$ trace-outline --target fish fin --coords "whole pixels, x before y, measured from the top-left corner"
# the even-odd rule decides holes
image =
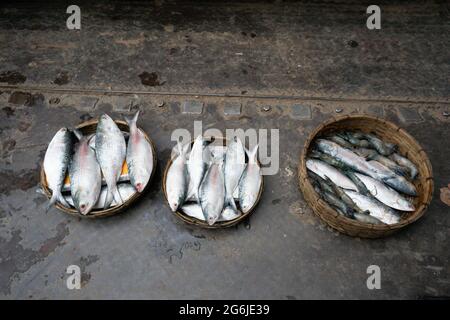
[[[81,141],[83,137],[83,135],[80,130],[76,129],[73,129],[72,131],[73,133],[79,141]]]

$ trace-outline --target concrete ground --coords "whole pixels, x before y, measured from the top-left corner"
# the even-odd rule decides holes
[[[80,2],[82,30],[66,30],[66,5],[22,3],[0,6],[0,298],[5,299],[134,299],[382,299],[394,299],[450,296],[449,243],[450,211],[439,191],[450,183],[450,117],[449,5],[444,2],[413,1],[407,4],[379,0],[382,11],[382,29],[370,31],[365,26],[366,6],[348,1],[344,3],[321,1],[307,2],[180,2],[168,1],[115,3],[106,1],[93,4]],[[381,116],[403,127],[417,139],[431,159],[435,178],[435,191],[432,203],[422,219],[391,237],[375,240],[367,240],[341,235],[321,222],[306,204],[298,188],[296,175],[299,156],[307,135],[324,120],[336,114],[364,113]],[[89,220],[69,216],[54,208],[45,213],[46,199],[38,194],[40,165],[51,137],[62,126],[72,126],[106,112],[116,118],[141,109],[140,125],[155,142],[158,158],[157,172],[147,193],[123,214],[103,219]],[[279,129],[280,145],[279,172],[265,178],[265,189],[258,207],[247,221],[227,230],[205,230],[186,225],[171,213],[165,202],[161,188],[162,173],[174,143],[170,137],[174,129],[185,128],[192,132],[195,120],[202,121],[203,128]],[[68,291],[66,267],[74,264],[80,266],[82,273],[82,289]],[[370,264],[381,267],[381,290],[368,290],[366,283]],[[189,113],[190,100],[201,104],[200,113]]]

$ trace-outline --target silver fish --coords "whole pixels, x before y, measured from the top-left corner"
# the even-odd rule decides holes
[[[262,181],[261,169],[258,163],[257,158],[258,144],[253,149],[253,150],[247,153],[248,159],[248,163],[243,173],[240,181],[238,186],[239,190],[239,201],[241,209],[243,213],[247,213],[255,204],[257,200],[261,185]]]
[[[417,167],[411,161],[405,157],[402,156],[397,153],[394,153],[390,156],[393,161],[394,161],[399,165],[408,168],[409,172],[410,178],[414,180],[417,177],[418,173]]]
[[[326,137],[326,139],[334,142],[340,145],[341,146],[349,149],[353,147],[354,146],[343,137],[338,135],[331,135],[333,136]]]
[[[357,212],[354,212],[353,216],[355,220],[365,223],[380,225],[380,224],[384,224],[382,221],[369,214]]]
[[[334,208],[340,209],[339,210],[338,212],[349,218],[353,218],[353,210],[343,201],[334,194],[318,189],[322,192],[318,192],[324,200]],[[316,192],[318,191],[317,189]]]
[[[382,164],[374,160],[368,161],[370,170],[366,172],[369,176],[375,179],[379,180],[383,182],[396,190],[411,196],[417,196],[417,191],[414,185],[402,176],[396,174],[391,170]]]
[[[417,190],[415,186],[403,176],[394,176],[396,177],[387,178],[382,180],[383,182],[394,189],[403,193],[410,196],[416,197],[417,195]]]
[[[189,177],[187,172],[186,163],[186,153],[188,150],[187,148],[183,148],[179,141],[177,145],[178,149],[178,155],[173,161],[167,173],[166,182],[166,189],[169,205],[172,211],[175,212],[182,206],[186,199],[188,189],[189,181]]]
[[[229,144],[226,151],[224,172],[225,176],[225,189],[226,193],[225,200],[225,206],[231,206],[234,211],[238,211],[233,197],[233,193],[237,186],[246,166],[245,161],[245,151],[241,141],[239,138],[235,137]]]
[[[241,214],[239,210],[236,210],[229,206],[226,206],[223,210],[218,220],[219,221],[230,221],[235,219],[241,216]]]
[[[341,133],[342,137],[350,142],[352,146],[359,147],[367,147],[370,145],[368,141],[363,139],[362,140],[362,136],[355,134],[351,132],[345,132]]]
[[[396,147],[395,145],[390,143],[386,143],[374,135],[372,134],[364,134],[363,136],[367,139],[372,147],[380,154],[384,156],[387,156],[391,154],[395,151]]]
[[[136,125],[139,114],[138,110],[132,119],[125,118],[130,128],[130,134],[128,142],[126,158],[131,183],[135,188],[137,192],[142,192],[146,186],[150,178],[153,168],[153,151],[151,146],[140,129]]]
[[[414,211],[415,209],[414,205],[406,199],[400,195],[397,191],[387,186],[383,183],[377,180],[367,176],[361,174],[355,173],[356,176],[361,180],[372,195],[381,202],[390,207],[398,210],[405,211]]]
[[[354,152],[363,157],[367,160],[375,160],[382,164],[391,170],[395,173],[399,175],[405,176],[407,172],[406,168],[401,166],[394,161],[387,157],[381,155],[376,151],[372,149],[362,148],[358,148],[360,149],[355,149]]]
[[[224,163],[220,162],[218,163],[212,163],[208,169],[200,186],[198,191],[199,201],[206,221],[209,225],[213,225],[218,219],[221,213],[224,206],[225,198],[225,192],[224,173],[223,169]]]
[[[369,211],[370,215],[387,224],[394,224],[399,222],[400,218],[399,214],[389,207],[385,205],[377,200],[371,197],[365,196],[357,192],[349,190],[344,190],[351,198],[355,203],[358,207],[365,211]]]
[[[196,203],[186,203],[188,204],[184,204],[181,208],[181,211],[187,215],[194,218],[199,219],[197,220],[205,221],[205,217],[204,217],[202,209],[200,205]]]
[[[131,198],[136,192],[136,191],[132,185],[128,183],[119,183],[117,186],[119,192],[124,202]],[[102,187],[97,201],[93,207],[93,209],[103,209],[108,191],[107,187]],[[74,202],[71,195],[65,195],[64,197],[67,202],[72,206],[75,207]],[[114,199],[111,204],[111,206],[116,206],[117,204]]]
[[[73,137],[71,132],[66,128],[61,128],[52,139],[46,151],[43,164],[47,182],[52,194],[47,210],[57,201],[69,208],[69,204],[66,202],[61,193],[61,189],[63,185],[67,170],[71,157],[73,142]]]
[[[189,192],[188,199],[192,196],[196,198],[199,203],[199,198],[198,194],[200,185],[208,167],[208,164],[204,156],[204,151],[206,142],[200,134],[195,140],[190,153],[188,164],[188,170],[191,184],[192,188]]]
[[[196,203],[187,203],[189,204],[184,204],[181,209],[187,215],[202,221],[205,221],[205,217],[204,217],[202,209],[200,205]],[[228,221],[233,220],[239,217],[240,216],[240,212],[235,212],[231,207],[227,207],[225,208],[224,208],[220,216],[217,221]]]
[[[324,139],[318,139],[316,143],[319,150],[335,158],[349,167],[356,171],[360,172],[364,172],[370,169],[369,168],[365,159],[359,156],[353,152],[347,149],[342,147],[334,142]]]
[[[333,167],[322,161],[313,159],[308,159],[306,162],[306,166],[309,170],[313,172],[319,176],[323,179],[327,177],[334,183],[340,187],[356,191],[358,190],[357,187],[349,178]]]
[[[94,133],[87,136],[88,138],[88,143],[90,147],[94,150],[96,149],[95,146],[96,134]],[[122,133],[124,137],[125,141],[127,141],[129,137],[129,133],[124,131],[122,131]]]
[[[117,182],[120,176],[123,164],[126,154],[126,143],[122,133],[114,121],[108,115],[104,114],[100,118],[97,126],[95,142],[96,150],[96,156],[107,185],[108,187],[108,192],[105,203],[105,208],[108,208],[114,199],[120,206],[123,202],[117,189]]]
[[[365,172],[360,172],[366,174],[370,176],[375,179],[380,180],[391,178],[395,178],[397,176],[394,172],[384,165],[379,162],[374,160],[369,160],[371,161],[367,161],[368,170]]]
[[[75,146],[75,151],[71,162],[69,166],[70,185],[71,193],[75,208],[83,215],[87,215],[92,209],[98,200],[101,188],[101,170],[96,158],[95,152],[89,147],[87,137],[83,137],[80,131],[75,130],[74,132],[79,141]]]

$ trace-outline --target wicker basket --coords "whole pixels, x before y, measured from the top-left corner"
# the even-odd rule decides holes
[[[408,134],[405,130],[388,121],[375,117],[363,115],[350,115],[342,117],[333,118],[322,124],[310,134],[305,144],[301,155],[298,173],[299,185],[306,201],[317,215],[329,225],[335,229],[347,235],[368,238],[375,238],[387,236],[412,223],[420,218],[424,213],[431,201],[434,187],[432,169],[431,164],[425,152],[414,138]],[[384,140],[392,142],[398,145],[400,154],[407,156],[417,167],[419,172],[418,178],[413,182],[418,192],[418,196],[414,200],[414,204],[417,209],[413,212],[404,213],[400,222],[396,224],[388,225],[375,225],[362,223],[342,216],[330,207],[315,191],[308,178],[306,164],[306,157],[309,151],[311,143],[317,136],[321,136],[334,131],[343,129],[350,130],[358,130],[366,133],[370,132],[374,133]]]
[[[154,144],[145,132],[140,128],[139,128],[151,146],[153,155],[153,169],[149,180],[144,190],[140,193],[136,192],[126,201],[121,205],[111,207],[107,209],[94,209],[87,215],[82,215],[74,208],[67,208],[56,201],[55,205],[58,209],[67,213],[73,215],[85,218],[95,218],[111,216],[120,212],[126,209],[142,195],[149,186],[156,170],[157,160]],[[80,130],[85,136],[96,132],[98,121],[94,119],[82,123],[75,128]],[[51,192],[48,186],[43,166],[42,164],[40,174],[40,180],[42,188],[49,199],[51,196]],[[124,121],[118,120],[114,120],[119,129],[125,132],[129,132],[128,124]]]
[[[264,185],[264,178],[262,175],[261,180],[261,184],[257,198],[252,208],[245,213],[240,212],[242,213],[238,218],[228,221],[219,221],[210,226],[207,222],[189,216],[184,214],[180,209],[173,213],[179,218],[185,222],[189,224],[199,226],[204,228],[213,229],[225,228],[233,226],[244,220],[246,218],[252,213],[259,202],[263,191]],[[168,204],[168,199],[166,189],[166,184],[167,174],[169,169],[172,164],[173,159],[171,158],[168,162],[164,171],[163,181],[162,185],[163,191],[167,204]],[[227,142],[226,138],[218,138],[214,137],[215,142],[221,140],[223,146],[226,146]],[[205,139],[210,140],[214,138],[209,137],[205,137]],[[192,140],[191,145],[195,142]]]

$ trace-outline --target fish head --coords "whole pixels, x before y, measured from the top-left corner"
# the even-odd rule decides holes
[[[136,168],[135,167],[136,171],[133,177],[130,177],[131,183],[137,192],[141,193],[145,188],[149,180],[151,173],[147,168],[143,167],[138,167],[140,168]]]
[[[92,209],[94,205],[94,202],[87,201],[83,201],[79,203],[78,208],[80,213],[84,215],[87,215]]]
[[[254,204],[256,200],[256,196],[252,195],[248,195],[248,198],[244,201],[242,201],[242,203],[241,207],[243,212],[246,213],[251,209],[253,204]]]
[[[172,211],[175,212],[177,211],[180,205],[180,201],[176,200],[171,200],[173,201],[169,201],[169,205]]]
[[[94,193],[90,190],[80,190],[73,194],[72,195],[72,199],[73,197],[74,204],[77,209],[81,214],[86,215],[92,210],[97,200],[95,197]]]
[[[219,214],[216,214],[212,215],[208,215],[207,220],[208,225],[210,225],[210,226],[214,224],[218,219],[219,218]]]

